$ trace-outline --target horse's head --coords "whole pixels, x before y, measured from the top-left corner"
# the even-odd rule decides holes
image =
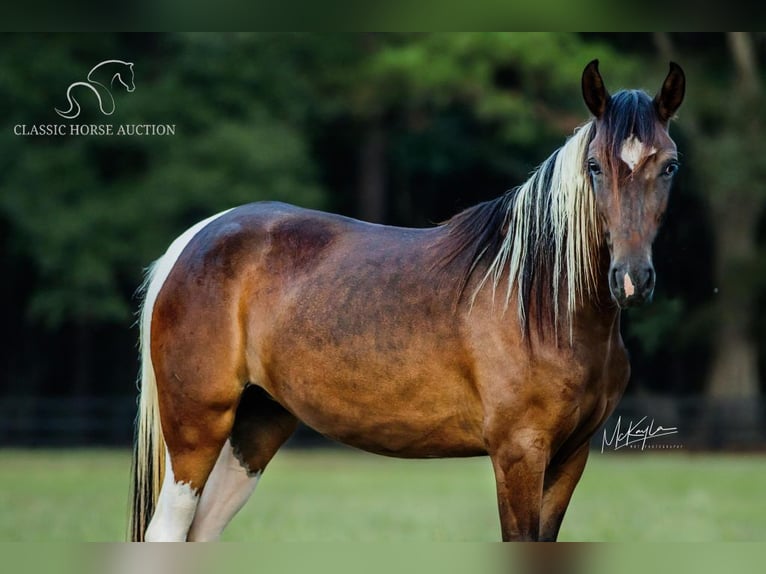
[[[594,60],[583,70],[582,85],[584,100],[595,117],[593,138],[589,146],[586,167],[591,179],[598,213],[603,225],[604,238],[610,252],[609,287],[612,296],[621,308],[640,304],[652,298],[655,282],[655,274],[652,261],[652,244],[667,206],[670,187],[678,165],[676,145],[668,134],[668,123],[681,104],[685,89],[685,78],[682,69],[675,63],[670,63],[670,70],[659,92],[654,99],[641,90],[622,91],[610,96],[598,70],[598,61]]]
[[[112,85],[115,79],[119,81],[124,86],[128,92],[132,92],[135,90],[134,75],[134,63],[126,62],[119,62],[125,65],[123,69],[114,74],[112,81]]]

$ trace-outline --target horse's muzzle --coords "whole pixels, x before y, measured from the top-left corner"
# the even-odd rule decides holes
[[[655,283],[655,272],[652,263],[631,264],[627,263],[614,263],[611,268],[609,274],[609,284],[611,295],[621,308],[638,306],[652,299]]]

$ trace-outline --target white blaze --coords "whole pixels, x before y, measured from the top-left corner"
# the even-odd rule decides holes
[[[635,167],[641,163],[644,158],[657,152],[656,148],[653,147],[647,150],[646,146],[633,134],[624,141],[621,148],[620,157],[623,162],[628,166],[631,171],[634,171]]]

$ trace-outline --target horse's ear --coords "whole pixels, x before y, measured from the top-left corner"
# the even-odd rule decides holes
[[[601,118],[605,111],[610,98],[598,69],[599,60],[594,59],[585,67],[582,77],[582,91],[584,100],[587,106],[596,118]]]
[[[684,98],[685,92],[685,75],[681,67],[676,63],[671,61],[668,75],[664,81],[661,89],[654,99],[654,105],[660,120],[666,124],[674,115],[680,106]]]

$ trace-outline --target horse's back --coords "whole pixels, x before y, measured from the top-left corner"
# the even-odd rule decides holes
[[[336,236],[354,225],[354,220],[277,202],[258,202],[234,208],[210,223],[198,233],[186,248],[183,259],[179,259],[179,264],[193,267],[200,266],[210,272],[217,268],[217,264],[224,264],[229,268],[270,251],[281,249],[283,255],[295,256],[306,260],[322,251]]]

